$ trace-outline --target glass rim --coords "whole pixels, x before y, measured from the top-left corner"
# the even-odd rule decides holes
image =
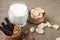
[[[8,9],[9,9],[11,5],[18,3],[20,3],[26,6],[27,7],[26,3],[25,3],[22,1],[14,1],[10,3],[8,7]]]

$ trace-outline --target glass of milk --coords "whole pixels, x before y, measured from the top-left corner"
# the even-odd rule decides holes
[[[21,26],[22,28],[25,24],[26,26],[26,24],[28,17],[28,12],[27,5],[23,2],[16,2],[12,3],[9,7],[8,13],[10,21],[13,23],[15,22]]]

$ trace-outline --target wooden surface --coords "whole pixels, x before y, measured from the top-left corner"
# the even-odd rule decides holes
[[[42,8],[46,11],[47,17],[47,21],[48,21],[52,24],[56,24],[60,25],[60,0],[0,0],[0,22],[4,20],[3,19],[7,16],[8,16],[8,7],[10,3],[11,5],[11,2],[18,1],[22,1],[26,3],[28,7],[29,11],[31,8],[37,7],[41,7]],[[58,37],[60,37],[60,28],[59,30],[55,30],[51,28],[46,28],[44,29],[45,33],[46,34],[41,35],[35,32],[33,33],[29,33],[32,34],[35,38],[35,40],[54,40]],[[28,22],[27,23],[25,27],[29,28],[30,27],[35,26],[33,27],[37,27],[37,25],[34,25]],[[3,40],[1,31],[0,34],[0,40]]]

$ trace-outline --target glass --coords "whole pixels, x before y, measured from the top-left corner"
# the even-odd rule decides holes
[[[10,4],[8,12],[9,18],[12,23],[16,22],[18,24],[22,27],[25,25],[26,25],[26,24],[28,17],[28,11],[27,6],[24,2],[20,1],[15,1],[17,2],[14,2]]]

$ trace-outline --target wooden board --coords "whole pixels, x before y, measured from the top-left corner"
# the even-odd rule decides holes
[[[1,7],[0,12],[1,10],[0,15],[0,23],[7,15],[8,17],[8,7],[10,3],[11,5],[11,2],[16,1],[22,1],[26,3],[28,7],[28,10],[30,10],[30,9],[35,7],[39,7],[43,8],[46,12],[47,16],[47,21],[48,21],[52,24],[56,24],[60,25],[60,0],[56,1],[58,0],[0,0],[0,9]],[[41,35],[35,32],[33,33],[29,33],[32,34],[35,38],[35,40],[54,40],[58,37],[60,37],[60,28],[59,30],[55,30],[51,28],[46,28],[44,29],[45,33],[46,34]],[[37,27],[37,25],[34,25],[28,22],[27,23],[25,27],[28,27],[26,28],[31,27],[33,27],[31,26]],[[1,31],[0,34],[0,40],[3,40]],[[25,28],[24,27],[24,29],[25,29]]]

